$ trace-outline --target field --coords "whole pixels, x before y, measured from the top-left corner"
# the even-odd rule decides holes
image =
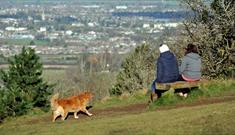
[[[33,111],[29,114],[21,117],[7,119],[4,123],[0,125],[0,134],[3,135],[13,134],[22,135],[32,134],[39,135],[51,135],[58,134],[62,135],[66,134],[73,135],[131,135],[135,134],[144,135],[153,135],[157,134],[170,135],[217,135],[226,134],[230,135],[235,134],[235,127],[234,129],[235,121],[235,85],[234,80],[227,80],[219,83],[216,81],[211,84],[199,89],[195,92],[191,92],[191,96],[185,99],[174,95],[165,94],[162,99],[150,105],[147,104],[148,96],[140,92],[130,95],[118,97],[111,97],[105,101],[94,103],[90,111],[95,116],[89,117],[83,114],[79,114],[80,118],[78,120],[74,119],[72,113],[65,121],[61,121],[59,117],[54,124],[51,121],[51,113],[45,113],[38,110]]]
[[[38,40],[24,39],[10,39],[6,40],[3,40],[4,44],[11,45],[30,45],[30,44],[32,41],[34,45],[48,45],[49,43],[49,41],[42,40]]]

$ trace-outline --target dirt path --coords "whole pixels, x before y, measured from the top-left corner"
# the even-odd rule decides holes
[[[220,103],[225,102],[231,101],[235,100],[235,95],[232,95],[228,96],[219,97],[207,98],[202,98],[192,103],[181,103],[174,105],[159,106],[156,110],[157,111],[167,110],[179,108],[186,107],[191,107],[204,105]],[[140,104],[134,104],[122,107],[117,107],[105,109],[101,109],[97,110],[96,109],[92,110],[91,108],[91,112],[97,115],[111,115],[123,113],[140,113],[145,111],[148,110],[148,103],[144,103]]]
[[[144,112],[148,110],[148,104],[146,103],[143,103],[139,104],[134,104],[126,106],[120,107],[116,107],[104,109],[97,109],[93,108],[89,109],[90,112],[94,114],[95,115],[91,117],[97,117],[112,116],[116,116],[122,114],[136,114]],[[190,107],[206,105],[232,101],[235,100],[235,94],[233,95],[220,97],[206,98],[202,98],[192,103],[182,104],[184,103],[173,105],[171,105],[161,106],[156,109],[156,111],[160,111],[174,109],[185,107]],[[51,116],[48,115],[48,116],[41,117],[36,119],[33,119],[24,123],[25,124],[32,124],[40,122],[48,122],[51,120]],[[79,119],[85,119],[89,118],[87,115],[83,114],[79,114]],[[75,121],[77,120],[73,118],[73,114],[72,114],[68,116],[69,117],[65,120]],[[60,117],[56,120],[60,121]]]

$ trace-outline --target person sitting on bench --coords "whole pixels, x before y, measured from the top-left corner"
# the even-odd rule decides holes
[[[185,49],[185,55],[182,60],[181,64],[179,68],[179,73],[180,75],[178,81],[185,81],[190,82],[199,81],[201,77],[201,58],[199,54],[196,46],[190,43],[190,45],[189,43]],[[183,90],[179,92],[179,95],[182,96],[187,97],[188,90]]]
[[[188,44],[188,45],[185,49],[185,55],[182,60],[181,64],[179,68],[179,73],[181,78],[180,80],[188,81],[189,82],[196,81],[200,80],[201,76],[201,59],[196,46],[192,44]]]
[[[177,81],[178,77],[179,79],[179,74],[178,63],[176,58],[174,54],[171,52],[166,44],[163,44],[159,46],[160,54],[159,58],[158,58],[156,63],[157,67],[156,72],[156,78],[152,83],[151,87],[152,91],[151,96],[151,101],[153,101],[157,96],[157,98],[161,97],[161,91],[156,89],[156,83],[168,83]]]

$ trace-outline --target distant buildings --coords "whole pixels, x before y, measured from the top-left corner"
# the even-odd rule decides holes
[[[159,2],[152,1],[147,3],[141,2],[141,3],[136,2],[128,4],[128,3],[123,4],[118,2],[103,3],[99,4],[99,2],[89,4],[80,2],[73,4],[66,4],[66,0],[65,2],[54,4],[23,4],[8,6],[1,5],[0,14],[0,36],[1,40],[5,40],[18,39],[27,41],[29,43],[34,40],[36,52],[39,54],[77,54],[85,52],[94,53],[101,53],[105,51],[121,53],[127,53],[138,45],[142,44],[147,37],[149,41],[154,41],[158,35],[166,29],[173,29],[182,23],[178,20],[170,19],[166,19],[163,21],[150,16],[140,16],[135,14],[139,13],[150,12],[150,13],[161,10],[162,7],[166,8],[162,14],[168,11],[177,12],[181,8],[175,9],[168,4],[159,7]],[[8,56],[17,53],[21,47],[16,43],[10,46],[6,45],[10,42],[0,42],[0,53]],[[112,13],[121,13],[123,12],[129,12],[134,14],[131,16],[123,16],[115,15]],[[37,41],[47,41],[49,45],[39,46],[37,45]],[[165,4],[162,1],[160,4]]]
[[[125,6],[116,6],[116,9],[127,9],[129,7]]]
[[[22,32],[27,30],[27,28],[25,27],[18,27],[8,26],[10,27],[6,27],[5,30],[8,31]]]
[[[40,27],[39,33],[40,32],[46,32],[47,31],[46,27]]]

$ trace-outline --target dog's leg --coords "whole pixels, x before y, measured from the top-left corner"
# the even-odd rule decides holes
[[[55,116],[55,112],[53,110],[52,115],[52,122],[55,122],[56,117]]]
[[[60,116],[60,112],[57,110],[52,112],[53,114],[52,122],[56,122],[55,121],[58,116]]]
[[[67,110],[62,107],[60,107],[60,113],[62,117],[61,116],[61,120],[65,120],[65,118],[66,118],[68,113]]]
[[[62,113],[62,118],[60,119],[65,120],[66,116],[67,118],[68,112],[66,111],[64,111],[63,115]]]
[[[82,108],[82,111],[86,113],[88,116],[92,116],[94,114],[89,113],[87,109],[86,108]]]
[[[79,112],[74,112],[74,118],[77,119],[79,118],[77,114]]]

